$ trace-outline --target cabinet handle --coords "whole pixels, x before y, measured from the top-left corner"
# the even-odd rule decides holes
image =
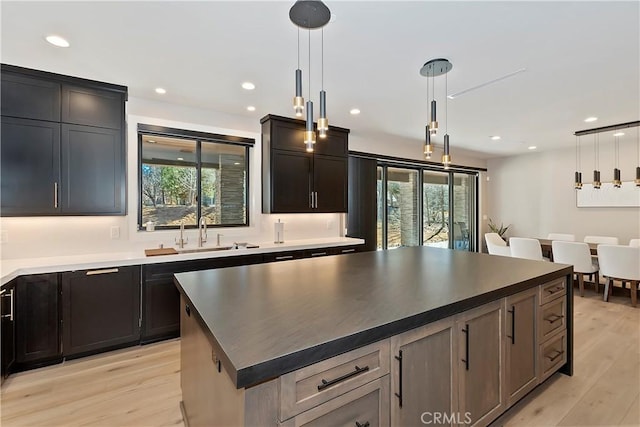
[[[399,392],[395,393],[394,393],[397,398],[398,396],[399,402],[399,407],[402,408],[403,401],[402,390],[402,384],[403,386],[402,380],[403,358],[403,353],[401,349],[398,356],[394,356],[397,361],[398,359],[399,365],[399,370],[398,368],[399,376]]]
[[[367,421],[364,423],[360,423],[357,421],[355,422],[356,426],[357,427],[369,427],[370,425],[369,421]]]
[[[556,350],[557,353],[553,356],[546,355],[547,358],[552,362],[554,361],[563,354],[564,354],[564,351],[562,350]]]
[[[317,210],[318,206],[318,194],[317,192],[313,192],[315,193],[315,207]]]
[[[59,203],[58,202],[58,183],[56,182],[54,182],[54,208],[58,208]]]
[[[310,196],[309,203],[310,208],[314,208],[313,201],[313,192],[310,192]]]
[[[187,304],[185,304],[185,311],[188,317],[190,317],[190,306]]]
[[[564,289],[564,287],[562,286],[558,287],[556,287],[552,289],[547,289],[547,292],[551,294],[558,292]]]
[[[9,314],[5,314],[0,317],[4,318],[9,318],[10,322],[14,320],[14,289],[11,289],[8,296],[10,299],[10,310]],[[5,296],[6,288],[4,291],[3,289],[1,294],[3,298],[7,298],[6,294]]]
[[[345,380],[365,372],[369,371],[369,367],[367,366],[360,368],[356,365],[354,371],[350,372],[339,377],[328,381],[324,379],[321,380],[321,384],[317,386],[318,392],[324,389],[334,385]]]
[[[469,368],[469,325],[465,323],[465,328],[461,330],[465,335],[465,359],[461,359],[465,364],[465,368],[468,372]]]
[[[352,248],[350,249],[345,249],[341,250],[341,253],[345,254],[346,253],[351,253],[356,251],[356,249]]]
[[[507,311],[511,314],[511,336],[507,335],[508,338],[511,338],[511,342],[513,346],[515,343],[515,306],[512,306],[512,309]]]
[[[95,275],[108,274],[112,273],[116,273],[120,270],[117,268],[110,268],[108,269],[104,269],[87,271],[86,274],[88,276]]]
[[[316,253],[312,253],[311,256],[312,257],[322,256],[326,256],[327,254],[327,252],[320,252]]]
[[[214,351],[212,349],[212,360],[216,366],[216,368],[219,373],[221,373],[221,360],[217,358],[217,357]]]
[[[544,320],[550,322],[548,323],[552,324],[561,319],[565,317],[562,315],[552,314],[552,315],[544,319]]]
[[[277,256],[276,255],[275,260],[288,260],[293,259],[293,256],[291,255],[288,255],[284,256]]]

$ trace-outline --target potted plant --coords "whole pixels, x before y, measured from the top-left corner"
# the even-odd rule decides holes
[[[504,236],[511,225],[511,224],[505,226],[502,222],[499,227],[494,223],[493,222],[491,218],[490,217],[488,224],[488,226],[492,232],[497,233],[502,239],[506,241],[505,237]]]

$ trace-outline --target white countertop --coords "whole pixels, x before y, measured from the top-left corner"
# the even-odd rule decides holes
[[[259,245],[259,248],[216,251],[209,251],[171,255],[153,256],[149,257],[144,255],[144,249],[152,249],[153,247],[137,249],[125,252],[98,253],[64,256],[15,259],[4,260],[0,261],[0,286],[21,275],[49,273],[99,268],[160,263],[201,259],[225,257],[296,250],[364,244],[364,239],[342,237],[324,238],[293,240],[280,244],[269,242],[248,242]],[[195,249],[190,246],[184,249]]]

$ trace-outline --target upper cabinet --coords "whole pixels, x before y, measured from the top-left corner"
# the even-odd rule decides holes
[[[126,215],[126,168],[125,105],[127,94],[126,87],[28,69],[2,64],[2,117],[0,165],[1,191],[0,207],[3,216],[70,215]]]
[[[347,212],[348,157],[348,129],[330,127],[327,138],[323,139],[317,138],[313,153],[308,153],[303,142],[305,126],[305,121],[270,115],[262,118],[262,177],[263,213],[316,213]]]

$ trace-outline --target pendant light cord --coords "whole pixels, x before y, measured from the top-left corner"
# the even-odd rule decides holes
[[[300,29],[301,28],[297,27],[297,45],[298,43],[297,52],[297,61],[298,65],[297,68],[300,69]]]
[[[321,30],[321,90],[324,90],[324,26]]]
[[[311,79],[311,50],[310,39],[311,41],[310,32],[310,26],[308,29],[308,62],[309,66],[308,75],[308,94],[310,100],[311,98],[311,83],[310,85]]]
[[[448,102],[447,98],[448,86],[448,73],[445,73],[445,134],[448,134]]]

